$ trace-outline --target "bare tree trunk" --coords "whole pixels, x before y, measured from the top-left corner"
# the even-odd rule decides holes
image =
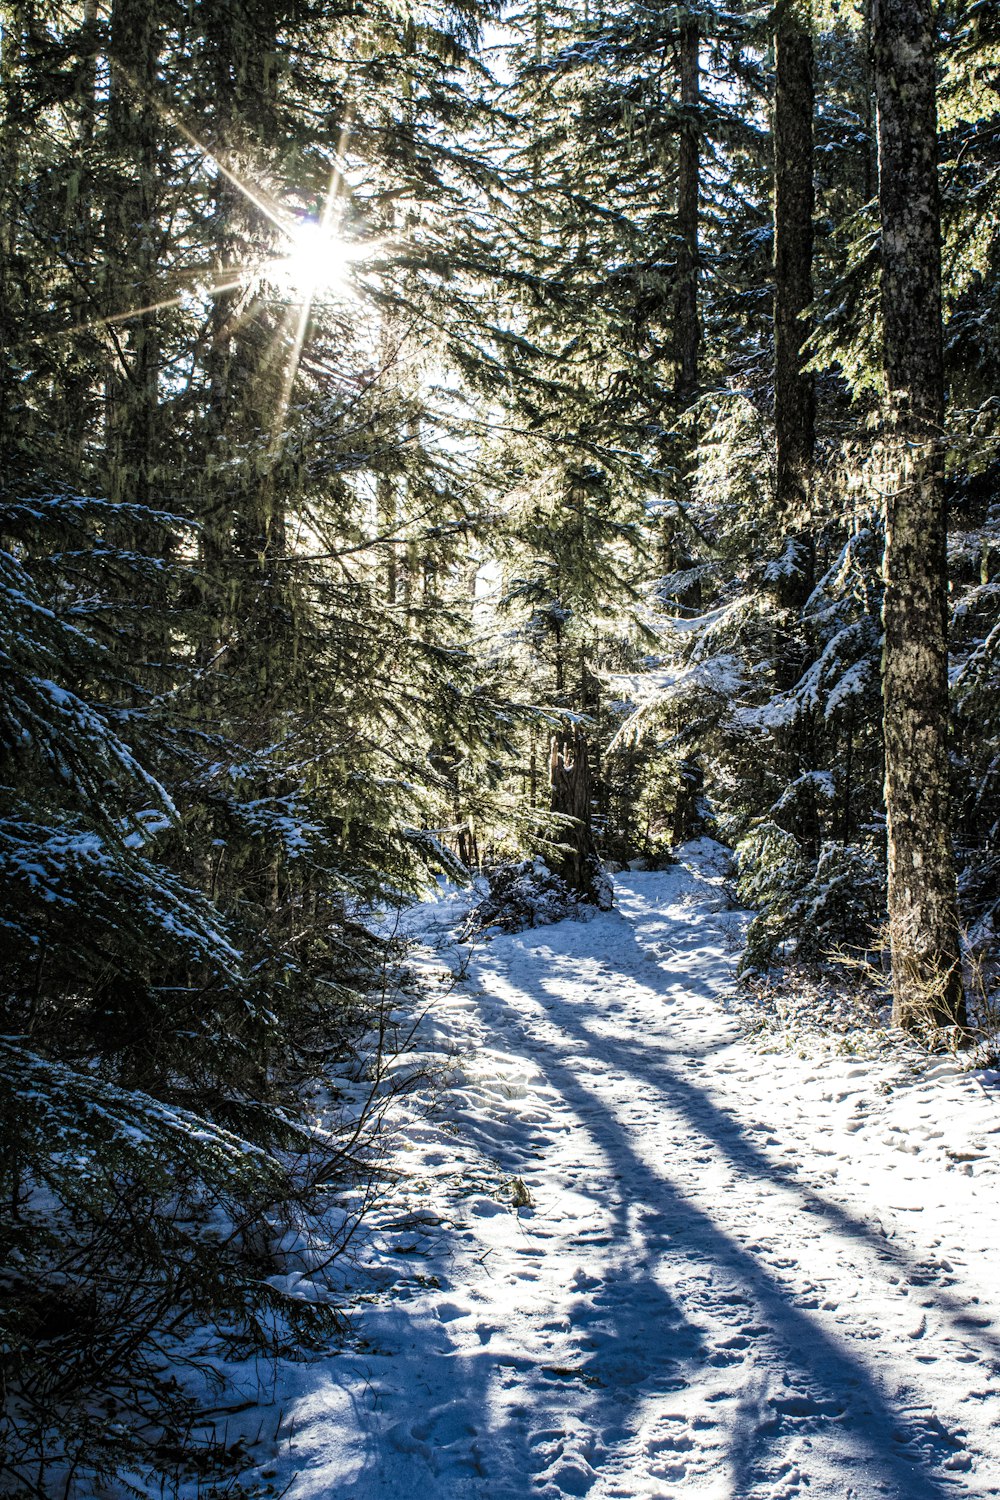
[[[678,144],[676,206],[677,270],[673,301],[674,380],[673,385],[675,416],[685,412],[697,398],[699,386],[700,327],[698,294],[701,104],[700,77],[700,32],[698,16],[684,14],[680,21],[677,42],[677,55],[680,120]],[[661,520],[659,544],[662,565],[666,574],[684,570],[691,564],[690,539],[684,516],[696,462],[697,431],[689,418],[683,451],[670,453],[666,461],[676,469],[675,514],[665,514]],[[699,606],[700,600],[699,582],[678,597],[679,604]]]
[[[571,888],[587,896],[595,895],[599,863],[593,838],[591,814],[591,779],[586,736],[577,728],[561,731],[552,737],[550,751],[551,811],[574,821],[557,829],[559,842],[567,847],[559,856],[550,856],[549,863]]]
[[[886,516],[883,680],[888,831],[889,907],[895,1023],[911,1028],[923,1021],[964,1025],[965,1017],[949,807],[946,558],[946,520],[942,458],[943,392],[939,192],[937,183],[934,8],[930,0],[875,0],[872,19],[875,90],[878,114],[880,212],[882,225],[884,352],[886,384]]]
[[[700,335],[698,307],[699,203],[700,194],[699,111],[700,105],[699,24],[696,16],[687,16],[681,23],[679,43],[679,77],[682,114],[678,160],[677,224],[679,245],[676,319],[677,365],[675,388],[679,406],[686,408],[697,396]]]
[[[94,147],[98,118],[97,82],[100,35],[96,0],[84,0],[80,25],[74,40],[74,80],[72,106],[66,111],[76,142],[66,203],[65,246],[73,268],[70,295],[71,317],[77,331],[73,354],[64,367],[60,400],[62,437],[64,447],[63,472],[68,481],[70,474],[85,492],[92,487],[93,476],[88,461],[95,432],[100,430],[106,381],[106,336],[86,329],[89,322],[107,311],[95,270],[100,263],[94,249],[99,226],[94,203],[95,170]]]
[[[254,263],[266,258],[273,242],[273,226],[224,171],[218,172],[216,190],[217,247],[214,270],[220,289],[214,299],[206,364],[210,394],[206,426],[206,462],[201,544],[211,613],[225,606],[229,619],[210,623],[202,654],[211,657],[217,649],[216,635],[235,644],[228,666],[252,664],[257,678],[255,702],[264,738],[271,709],[270,695],[287,624],[283,560],[286,548],[286,510],[275,470],[281,453],[274,432],[282,411],[281,370],[272,357],[273,319],[267,300],[253,278]],[[214,0],[205,15],[214,103],[212,147],[229,173],[251,182],[262,167],[273,131],[273,71],[269,63],[277,48],[275,14],[256,13],[242,0]]]
[[[19,195],[20,163],[25,108],[21,80],[21,59],[23,26],[20,6],[10,6],[3,23],[0,57],[0,489],[6,489],[9,474],[18,473],[18,407],[23,399],[16,364],[20,299],[14,260],[17,243],[17,226],[20,215]]]
[[[872,61],[872,20],[873,0],[863,0],[862,31],[861,43],[862,49],[862,107],[861,112],[864,141],[863,168],[863,196],[865,204],[870,202],[877,189],[877,148]]]
[[[679,39],[679,88],[682,116],[678,153],[677,227],[679,244],[676,316],[677,365],[675,392],[679,411],[687,410],[698,397],[701,332],[699,316],[698,271],[699,267],[701,94],[700,81],[700,25],[697,15],[687,15],[681,21]],[[698,427],[691,421],[680,486],[680,514],[665,522],[662,546],[667,571],[680,571],[692,565],[691,539],[682,514],[690,499],[697,462]],[[674,837],[678,843],[694,835],[698,826],[694,801],[679,794],[675,810]],[[702,772],[695,752],[678,766],[679,788],[701,784]],[[677,593],[678,604],[697,609],[701,603],[701,583],[697,578],[691,586]]]
[[[157,112],[158,67],[163,37],[158,0],[113,0],[110,17],[106,146],[111,169],[104,198],[106,278],[104,288],[107,315],[106,340],[104,481],[108,498],[119,510],[112,531],[120,545],[157,558],[167,558],[174,545],[169,531],[150,517],[127,507],[158,507],[161,493],[161,338],[156,304],[159,299],[160,217],[159,160],[160,118]],[[165,593],[167,574],[152,573],[130,653],[148,683],[162,685],[171,651],[170,622]]]
[[[775,91],[773,133],[774,168],[774,391],[776,507],[793,557],[794,570],[782,579],[781,602],[788,605],[802,604],[814,585],[814,551],[809,519],[815,436],[815,393],[813,376],[804,370],[803,346],[809,332],[802,318],[812,301],[813,213],[813,114],[814,108],[813,47],[807,21],[787,2],[777,11],[775,35]]]
[[[671,842],[676,846],[702,833],[704,825],[700,810],[700,805],[704,784],[704,774],[697,758],[685,757],[678,764],[674,807],[672,818]]]
[[[157,211],[157,167],[158,121],[154,98],[160,42],[154,0],[114,0],[111,16],[111,79],[108,114],[108,149],[115,166],[106,214],[108,226],[106,295],[108,315],[117,320],[123,313],[136,314],[111,325],[107,388],[107,478],[109,498],[116,503],[150,504],[153,497],[159,422],[160,344],[156,311],[149,310],[157,299],[158,234]]]

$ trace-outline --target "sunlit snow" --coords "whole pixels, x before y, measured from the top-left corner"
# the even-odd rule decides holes
[[[323,1362],[281,1368],[270,1418],[276,1441],[256,1445],[263,1475],[294,1500],[550,1500],[587,1495],[596,1500],[786,1500],[802,1494],[817,1500],[927,1500],[1000,1494],[995,1434],[1000,1408],[999,1264],[997,1242],[997,1077],[964,1075],[949,1059],[915,1071],[905,1053],[874,1060],[828,1052],[763,1051],[746,1037],[726,1003],[746,916],[731,909],[722,888],[723,851],[707,840],[688,846],[684,865],[617,877],[617,911],[481,942],[469,961],[452,937],[463,899],[454,894],[403,919],[425,939],[423,971],[436,994],[413,1037],[414,1090],[392,1106],[390,1159],[399,1185],[362,1231],[353,1272],[357,1343]]]

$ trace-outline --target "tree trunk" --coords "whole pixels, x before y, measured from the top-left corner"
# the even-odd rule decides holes
[[[160,41],[152,0],[114,0],[111,16],[111,78],[108,115],[108,151],[114,166],[106,212],[108,226],[106,295],[108,316],[118,321],[122,314],[150,308],[157,299],[158,227],[156,212],[158,123],[154,97]],[[110,353],[107,386],[107,481],[109,498],[116,503],[149,504],[152,500],[158,436],[160,352],[156,312],[149,310],[110,325]]]
[[[863,165],[863,201],[867,204],[872,200],[877,188],[877,149],[872,62],[872,20],[873,0],[863,0],[861,45],[862,49],[862,103],[861,114],[864,144]]]
[[[813,376],[804,371],[803,347],[809,331],[802,318],[812,301],[813,211],[813,113],[814,109],[813,48],[807,22],[787,3],[777,11],[775,38],[775,91],[773,133],[774,165],[774,404],[777,514],[786,533],[786,551],[791,551],[794,570],[782,578],[781,602],[788,606],[804,603],[814,585],[814,551],[809,520],[812,469],[815,439],[815,393]]]
[[[586,896],[595,896],[599,863],[593,839],[591,815],[591,780],[586,736],[578,729],[559,731],[551,740],[550,765],[551,810],[562,817],[572,819],[572,824],[561,826],[557,831],[559,842],[567,847],[557,855],[550,856],[549,863],[571,888]]]
[[[20,292],[15,267],[19,220],[20,160],[24,139],[25,111],[21,75],[22,21],[19,7],[11,6],[3,22],[0,52],[0,492],[6,493],[11,476],[18,474],[21,466],[19,454],[21,421],[18,415],[24,396],[17,366]]]
[[[678,155],[678,183],[677,206],[678,261],[676,319],[677,366],[674,389],[679,413],[689,408],[699,395],[700,328],[698,286],[700,187],[700,36],[699,17],[690,14],[681,21],[679,40],[679,88],[682,116]],[[685,571],[694,563],[690,531],[686,523],[686,507],[691,498],[697,465],[698,424],[691,419],[680,467],[677,514],[663,518],[660,542],[661,559],[666,573]],[[695,803],[683,796],[683,787],[702,784],[703,774],[695,752],[679,767],[679,787],[673,829],[675,842],[681,842],[695,832]],[[678,606],[698,610],[701,606],[701,583],[697,576],[691,585],[674,593]]]
[[[895,1023],[910,1028],[924,1022],[963,1026],[965,1018],[960,958],[956,884],[949,820],[946,533],[942,446],[943,388],[939,193],[937,183],[934,10],[930,0],[875,0],[872,19],[874,76],[878,117],[880,214],[882,227],[884,350],[886,386],[885,441],[886,523],[883,682],[888,833],[888,892]]]
[[[101,30],[97,13],[97,0],[84,0],[80,27],[74,41],[74,81],[72,107],[67,110],[68,122],[75,136],[75,149],[67,191],[65,237],[67,252],[75,268],[70,286],[68,312],[79,335],[63,370],[61,399],[64,478],[87,492],[94,483],[88,461],[95,431],[100,430],[108,338],[102,333],[84,331],[92,320],[108,310],[102,303],[96,268],[100,262],[94,251],[98,228],[94,202],[95,164],[94,148],[98,119],[98,60]]]
[[[700,78],[699,55],[700,35],[697,17],[688,15],[681,23],[679,45],[679,76],[682,113],[678,161],[677,230],[679,242],[676,316],[677,368],[675,387],[679,407],[684,410],[697,396],[700,331],[698,313],[698,258],[700,181],[699,138]]]
[[[674,321],[675,370],[674,375],[675,418],[689,409],[699,394],[700,323],[698,285],[700,186],[700,33],[698,17],[689,15],[681,20],[678,38],[678,82],[681,111],[678,147],[676,216],[677,268],[673,313]],[[698,424],[688,417],[681,450],[666,456],[667,465],[676,469],[675,511],[662,517],[659,543],[662,565],[665,573],[681,572],[693,564],[690,528],[685,517],[697,464]],[[700,608],[701,584],[697,581],[677,593],[677,602],[686,607]]]
[[[227,170],[216,173],[215,212],[218,228],[214,271],[220,291],[214,296],[206,364],[210,394],[206,420],[206,455],[201,544],[210,608],[202,654],[210,660],[217,652],[216,634],[228,643],[227,670],[246,670],[252,680],[252,696],[262,738],[268,738],[273,686],[282,673],[288,618],[283,560],[286,548],[286,515],[282,490],[275,473],[282,449],[274,429],[283,409],[282,372],[273,357],[274,325],[267,298],[253,279],[252,267],[273,249],[273,226],[229,176],[252,182],[266,164],[266,151],[275,134],[273,59],[277,46],[274,12],[255,17],[244,0],[215,0],[206,11],[206,40],[214,107],[211,147]],[[228,619],[211,620],[224,607]]]
[[[112,534],[120,545],[155,558],[167,558],[174,544],[168,531],[151,518],[124,507],[157,507],[160,499],[161,412],[160,408],[161,336],[155,304],[159,299],[160,218],[159,181],[160,118],[157,111],[158,65],[163,40],[157,0],[114,0],[110,13],[107,151],[110,166],[104,200],[106,270],[107,356],[105,387],[106,429],[104,480],[108,499],[118,508]],[[162,686],[171,649],[169,612],[166,607],[167,574],[155,570],[148,580],[134,638],[127,648],[147,685]]]
[[[698,760],[693,756],[685,756],[677,765],[675,800],[672,819],[671,844],[678,845],[698,836],[704,831],[704,823],[700,809],[704,786],[704,773]]]

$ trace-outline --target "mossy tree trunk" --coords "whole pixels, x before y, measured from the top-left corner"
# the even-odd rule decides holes
[[[956,889],[949,814],[946,529],[942,444],[943,386],[939,191],[937,182],[934,8],[929,0],[875,0],[872,17],[874,79],[878,115],[879,197],[882,230],[884,350],[886,389],[884,485],[886,512],[883,684],[888,832],[888,894],[895,1022],[901,1026],[965,1024]]]

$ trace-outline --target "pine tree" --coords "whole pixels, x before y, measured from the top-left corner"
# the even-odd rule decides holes
[[[460,869],[447,832],[454,812],[488,807],[506,726],[495,685],[471,655],[466,540],[481,504],[455,445],[451,393],[411,374],[421,358],[444,366],[464,350],[469,309],[443,297],[441,231],[456,180],[476,178],[476,155],[441,152],[440,120],[465,121],[478,110],[465,60],[477,13],[440,9],[414,25],[388,9],[365,18],[240,1],[183,12],[154,0],[116,0],[108,13],[71,5],[52,27],[24,6],[4,26],[2,345],[3,537],[0,842],[3,871],[4,1153],[5,1437],[15,1479],[77,1472],[82,1487],[124,1465],[156,1475],[160,1459],[137,1412],[159,1407],[166,1425],[189,1420],[167,1377],[171,1339],[203,1334],[259,1350],[330,1333],[331,1311],[275,1292],[259,1266],[279,1217],[306,1211],[317,1143],[303,1121],[301,1084],[354,1045],[387,954],[362,921],[366,903],[415,892],[433,868]],[[356,304],[281,279],[294,232],[354,164],[364,164],[365,189],[336,203],[345,236],[371,243],[372,270]],[[414,583],[407,606],[387,613],[381,578],[385,542],[371,522],[371,492],[387,472],[407,497],[399,537]],[[394,134],[396,64],[411,71],[414,106],[407,152]],[[391,310],[405,333],[376,372],[370,355]],[[401,193],[417,203],[402,244],[383,249]],[[85,1418],[94,1402],[110,1402],[112,1443]],[[321,92],[332,112],[320,130],[311,107]]]

